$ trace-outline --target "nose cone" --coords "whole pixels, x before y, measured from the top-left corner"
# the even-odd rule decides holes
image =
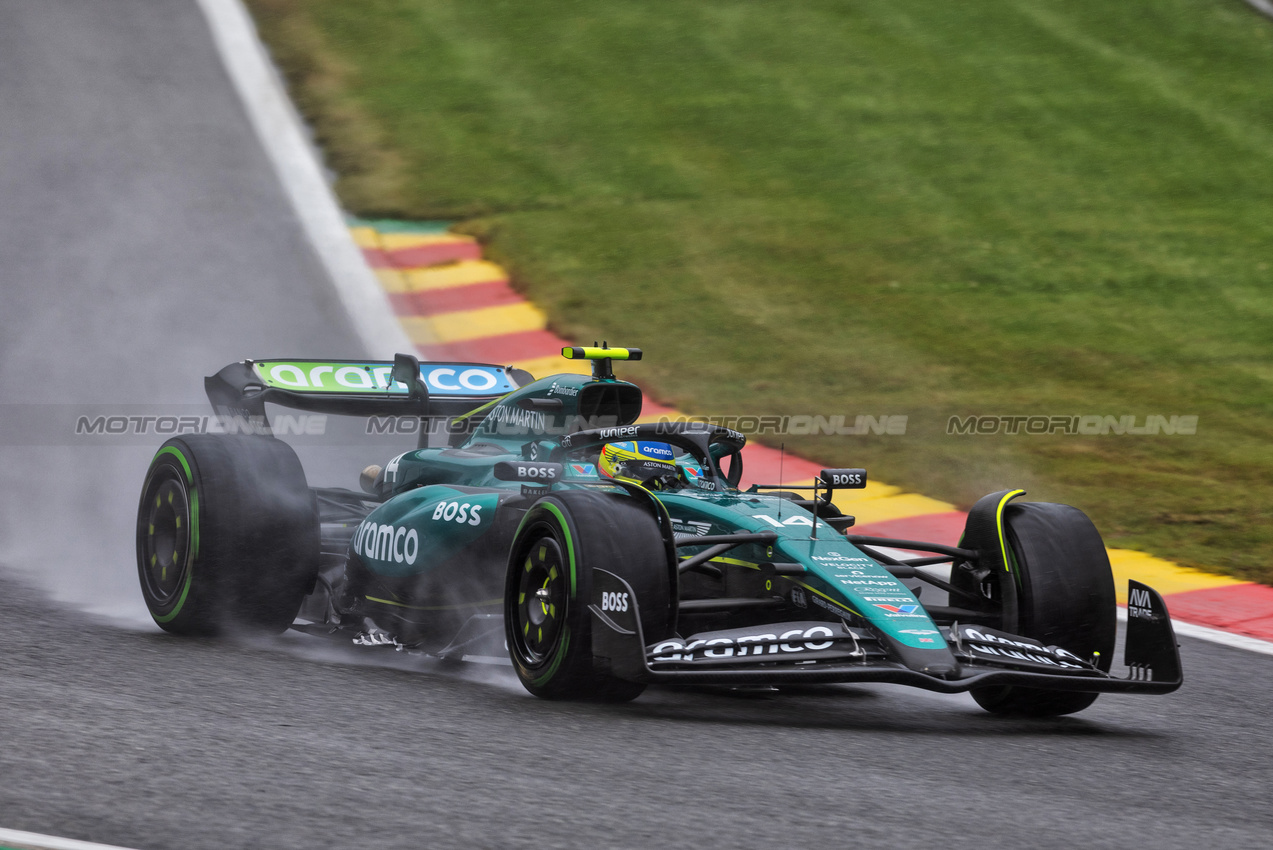
[[[882,634],[881,638],[888,647],[893,658],[912,670],[938,678],[947,679],[958,677],[961,673],[961,667],[943,641],[940,647],[919,649],[907,646],[892,639],[887,635]]]

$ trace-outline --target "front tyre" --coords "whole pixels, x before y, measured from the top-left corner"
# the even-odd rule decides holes
[[[214,635],[233,627],[279,633],[293,621],[304,597],[312,587],[319,559],[319,519],[299,461],[291,447],[269,436],[189,435],[168,440],[156,453],[147,472],[138,509],[136,540],[141,590],[150,613],[160,628],[180,635]]]
[[[566,490],[541,499],[528,511],[517,532],[510,553],[505,593],[505,630],[511,660],[520,680],[529,692],[542,698],[623,702],[642,694],[645,684],[620,680],[593,665],[591,633],[592,568],[603,568],[623,577],[635,591],[646,641],[664,638],[669,631],[671,609],[669,567],[663,539],[651,508],[626,495]]]
[[[1004,630],[1064,648],[1082,658],[1095,658],[1099,669],[1109,672],[1116,639],[1116,595],[1108,555],[1098,531],[1087,516],[1072,506],[1048,503],[1020,503],[1006,506],[1003,512],[1004,527],[1019,584],[1016,622],[1004,622]],[[1093,693],[1052,691],[1015,686],[974,689],[971,694],[980,706],[993,713],[1041,717],[1071,714],[1089,707],[1098,697]]]

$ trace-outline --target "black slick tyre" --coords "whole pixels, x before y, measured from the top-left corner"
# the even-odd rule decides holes
[[[136,537],[139,578],[146,605],[159,627],[179,635],[213,635],[233,629],[279,632],[291,624],[305,595],[311,590],[319,563],[319,518],[297,455],[287,444],[268,436],[188,435],[168,440],[154,456],[146,475],[139,504]]]
[[[1084,659],[1096,657],[1099,669],[1109,672],[1116,638],[1116,596],[1109,560],[1103,541],[1087,515],[1068,505],[1029,502],[1009,505],[1003,510],[1004,526],[1015,573],[1019,576],[1016,622],[1005,622],[1002,629],[1066,649]],[[1040,717],[1066,715],[1086,709],[1096,700],[1097,694],[1005,686],[972,690],[972,695],[981,707],[993,713]]]
[[[519,679],[529,692],[542,698],[618,702],[630,700],[642,693],[646,685],[622,680],[594,667],[592,655],[590,602],[592,590],[592,569],[601,567],[625,579],[635,592],[646,642],[664,638],[671,631],[670,571],[664,541],[650,506],[629,496],[588,491],[560,491],[537,501],[523,518],[511,548],[505,591],[505,630],[511,660]]]

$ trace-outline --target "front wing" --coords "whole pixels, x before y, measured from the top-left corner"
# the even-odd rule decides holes
[[[618,678],[637,682],[736,685],[873,682],[902,684],[942,693],[961,693],[976,688],[1011,685],[1062,691],[1162,694],[1177,690],[1183,682],[1176,640],[1164,601],[1157,592],[1133,580],[1130,598],[1140,603],[1130,607],[1124,660],[1130,671],[1128,677],[1114,677],[1059,648],[987,628],[943,627],[940,631],[956,663],[936,669],[916,669],[905,664],[906,653],[893,651],[869,630],[838,622],[793,622],[704,634],[647,645],[640,625],[639,600],[624,579],[601,568],[593,571],[593,599],[590,605],[594,662]]]

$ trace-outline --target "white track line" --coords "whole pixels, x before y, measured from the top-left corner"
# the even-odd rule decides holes
[[[309,240],[325,268],[369,356],[416,351],[390,307],[386,295],[352,239],[343,216],[297,114],[241,0],[197,0],[212,32],[213,40],[251,122]]]
[[[18,850],[128,850],[112,845],[107,845],[95,843],[0,828],[0,845]]]
[[[1199,639],[1231,647],[1273,656],[1273,643],[1249,636],[1203,626],[1172,618],[1172,626],[1177,635]],[[1127,622],[1126,608],[1120,605],[1117,614],[1120,622]]]

